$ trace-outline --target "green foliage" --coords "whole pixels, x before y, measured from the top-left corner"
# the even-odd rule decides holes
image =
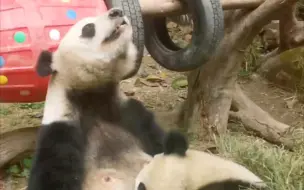
[[[32,158],[24,158],[23,161],[23,165],[27,168],[31,168],[32,164]]]
[[[176,78],[172,83],[171,86],[173,89],[177,89],[186,88],[188,86],[188,82],[186,77],[180,77]]]
[[[32,157],[27,157],[18,162],[17,164],[11,165],[7,168],[6,172],[10,175],[16,177],[25,177],[27,178],[29,176],[30,170],[32,166]]]
[[[0,116],[6,116],[12,113],[9,109],[0,107]]]
[[[244,61],[242,65],[242,68],[239,73],[239,77],[248,77],[255,71],[258,64],[258,60],[262,52],[262,46],[259,40],[257,39],[256,38],[253,42],[245,51]]]
[[[43,108],[44,104],[44,102],[40,103],[24,103],[18,104],[18,107],[21,109],[39,109]]]
[[[304,139],[302,139],[302,142],[295,152],[290,152],[278,147],[274,147],[262,140],[258,140],[252,137],[246,136],[239,133],[231,133],[218,141],[219,150],[222,156],[229,158],[243,165],[260,177],[266,182],[268,186],[267,190],[304,190],[304,144],[303,146]]]

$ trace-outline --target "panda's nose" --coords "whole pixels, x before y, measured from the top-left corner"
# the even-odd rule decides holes
[[[109,12],[109,18],[123,17],[123,11],[121,9],[117,8],[112,8]]]

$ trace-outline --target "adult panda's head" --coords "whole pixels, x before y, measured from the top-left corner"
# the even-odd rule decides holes
[[[89,88],[94,88],[105,84],[109,82],[117,82],[130,72],[135,67],[136,49],[132,41],[132,28],[129,21],[121,9],[114,8],[99,16],[84,18],[71,27],[59,44],[58,49],[53,53],[49,51],[42,51],[38,59],[37,67],[37,71],[40,76],[45,76],[52,75],[52,80],[50,84],[55,83],[59,83],[65,88],[82,90]]]
[[[249,187],[254,188],[262,188],[266,186],[260,178],[244,167],[231,161],[203,152],[188,149],[188,144],[184,136],[176,132],[170,132],[167,136],[164,146],[164,153],[156,155],[150,163],[148,164],[141,170],[136,178],[135,186],[135,190],[234,190],[245,189]]]

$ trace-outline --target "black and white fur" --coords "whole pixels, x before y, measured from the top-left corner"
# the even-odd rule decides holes
[[[171,131],[166,138],[164,145],[164,153],[155,155],[152,161],[141,170],[136,178],[135,186],[135,190],[234,190],[245,189],[249,187],[261,188],[266,186],[260,178],[244,167],[229,160],[207,153],[194,150],[188,149],[188,144],[184,136],[177,132]]]
[[[45,103],[44,112],[33,163],[28,184],[28,190],[128,190],[133,188],[135,177],[144,164],[149,161],[153,155],[162,151],[162,145],[163,131],[155,122],[152,114],[137,100],[123,98],[118,89],[120,80],[135,66],[136,50],[132,40],[132,28],[129,21],[123,14],[122,10],[114,8],[99,16],[84,18],[73,25],[61,41],[56,52],[42,51],[38,59],[37,72],[42,77],[51,75]]]

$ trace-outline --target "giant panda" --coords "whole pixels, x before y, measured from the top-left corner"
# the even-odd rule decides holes
[[[135,64],[137,50],[132,42],[132,28],[128,19],[123,13],[121,9],[113,8],[103,14],[95,17],[83,18],[71,27],[60,42],[56,51],[52,52],[46,50],[42,51],[38,57],[36,71],[42,77],[51,76],[48,87],[41,126],[39,130],[38,138],[32,166],[28,182],[28,190],[129,190],[133,188],[135,177],[145,163],[149,162],[154,154],[161,152],[164,132],[154,120],[153,115],[138,101],[134,99],[126,99],[119,90],[119,81],[132,70]]]
[[[256,188],[262,189],[266,187],[265,183],[260,178],[244,167],[236,163],[214,155],[199,151],[188,149],[188,144],[186,138],[181,134],[175,131],[170,131],[165,138],[163,153],[155,155],[152,161],[144,166],[142,170],[138,174],[135,181],[135,188],[132,190],[235,190],[251,188],[258,189]]]

